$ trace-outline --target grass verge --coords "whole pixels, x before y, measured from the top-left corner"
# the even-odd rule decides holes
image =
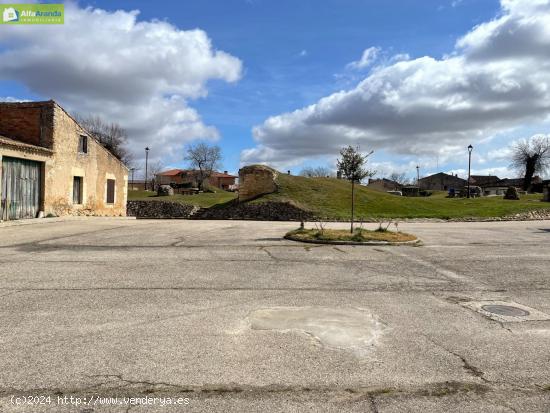
[[[366,243],[371,242],[387,242],[392,243],[414,241],[418,238],[411,234],[386,230],[377,230],[373,231],[358,228],[354,230],[353,235],[349,230],[339,229],[326,229],[322,230],[314,229],[304,229],[300,228],[289,232],[285,235],[285,238],[297,241],[303,241],[342,242]]]
[[[202,193],[191,195],[184,195],[178,194],[171,196],[157,196],[156,192],[150,191],[128,191],[128,200],[130,201],[134,200],[147,201],[163,201],[194,205],[205,208],[211,207],[215,205],[226,203],[235,199],[236,193],[219,190],[218,192],[206,193]]]

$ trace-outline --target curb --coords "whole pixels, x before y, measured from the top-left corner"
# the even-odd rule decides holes
[[[407,241],[397,241],[393,242],[389,241],[368,241],[364,242],[346,241],[339,241],[317,240],[306,240],[296,239],[285,235],[283,238],[292,241],[305,243],[316,244],[339,245],[353,245],[372,246],[395,245],[417,245],[421,244],[421,240],[419,239]]]

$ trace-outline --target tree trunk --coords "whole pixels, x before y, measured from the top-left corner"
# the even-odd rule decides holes
[[[354,220],[354,180],[352,180],[352,188],[351,207],[351,227],[350,231],[352,235],[353,234]]]
[[[524,191],[528,191],[530,189],[532,180],[535,172],[536,158],[534,157],[530,157],[526,162],[526,167],[523,185],[523,189]]]

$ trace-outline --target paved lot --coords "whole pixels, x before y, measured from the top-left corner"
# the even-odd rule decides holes
[[[402,224],[400,229],[415,233],[425,242],[421,247],[371,247],[303,245],[279,238],[295,223],[209,221],[155,221],[99,218],[0,228],[0,412],[142,412],[221,411],[500,412],[550,412],[550,321],[501,322],[492,320],[467,306],[480,300],[514,302],[550,315],[550,222]],[[158,397],[156,406],[77,406],[58,403],[58,397]],[[29,395],[51,395],[41,406],[16,406],[11,402]],[[188,405],[160,407],[161,398],[186,398]]]

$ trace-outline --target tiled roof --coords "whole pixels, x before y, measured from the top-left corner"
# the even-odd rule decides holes
[[[168,170],[160,173],[157,175],[168,176],[174,176],[178,175],[183,172],[185,171],[181,169],[171,169],[173,170]]]

